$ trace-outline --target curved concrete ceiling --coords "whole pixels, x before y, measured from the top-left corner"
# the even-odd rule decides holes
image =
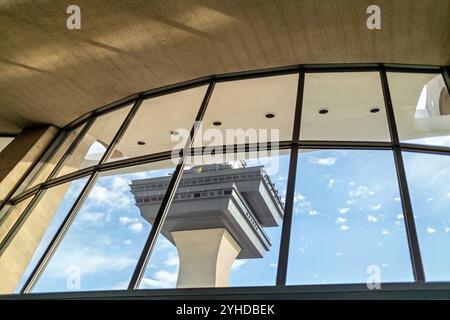
[[[368,30],[366,26],[366,10],[371,1],[352,0],[330,1],[305,0],[255,1],[222,0],[158,1],[139,0],[131,1],[99,1],[78,0],[74,2],[81,7],[81,30],[71,31],[66,28],[67,6],[74,3],[66,1],[5,0],[0,6],[0,132],[18,132],[26,126],[43,123],[50,123],[62,126],[89,111],[135,93],[208,75],[298,64],[319,63],[357,63],[374,62],[443,65],[450,65],[450,0],[376,0],[381,9],[382,30]]]

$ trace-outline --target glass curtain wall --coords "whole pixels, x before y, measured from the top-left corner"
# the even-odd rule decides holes
[[[0,293],[8,293],[143,289],[368,283],[375,273],[379,282],[449,281],[447,247],[450,234],[450,217],[448,213],[450,158],[450,102],[448,86],[442,73],[368,68],[364,70],[296,70],[213,80],[148,96],[92,115],[78,124],[67,128],[16,192],[0,209],[0,272],[8,275],[0,287]]]

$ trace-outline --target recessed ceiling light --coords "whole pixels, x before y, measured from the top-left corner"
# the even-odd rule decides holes
[[[269,113],[265,114],[265,117],[269,119],[271,119],[275,117],[275,114],[273,113]]]
[[[372,113],[376,113],[380,111],[381,110],[377,107],[373,107],[375,108],[371,108],[370,111]]]
[[[171,130],[170,133],[170,134],[175,136],[180,134],[179,133],[179,132],[175,130]]]
[[[142,141],[137,141],[137,144],[140,145],[146,145],[146,142]]]
[[[214,121],[212,124],[215,126],[221,126],[222,124],[222,122],[220,121]]]
[[[321,114],[326,114],[330,111],[328,109],[324,108],[320,109],[319,109],[318,113]]]

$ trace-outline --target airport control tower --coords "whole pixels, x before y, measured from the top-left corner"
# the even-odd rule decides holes
[[[231,266],[235,259],[245,259],[262,258],[271,248],[270,240],[262,228],[280,226],[283,215],[283,205],[275,188],[263,166],[246,167],[245,163],[239,161],[239,165],[221,164],[212,164],[192,167],[184,172],[168,215],[162,227],[162,234],[176,246],[179,255],[180,265],[177,283],[177,287],[228,287],[228,277]],[[153,224],[171,176],[131,181],[131,189],[142,216]]]

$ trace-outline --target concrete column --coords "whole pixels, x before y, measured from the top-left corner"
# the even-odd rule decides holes
[[[16,184],[24,177],[39,159],[56,136],[58,131],[57,127],[51,126],[42,126],[44,127],[29,128],[25,129],[4,149],[0,153],[0,203],[6,200],[7,197]]]
[[[170,232],[173,238],[178,251],[180,262],[177,284],[177,288],[208,287],[227,287],[229,274],[232,264],[241,250],[239,245],[225,228],[211,229],[179,231]]]

